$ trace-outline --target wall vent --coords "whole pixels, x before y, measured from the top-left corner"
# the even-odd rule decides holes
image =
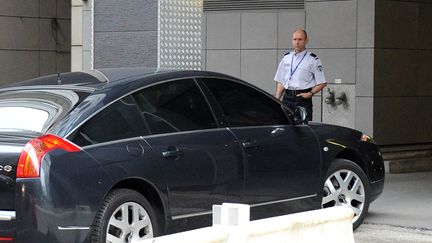
[[[205,0],[203,5],[204,11],[220,11],[241,10],[255,10],[278,9],[304,9],[304,0]]]

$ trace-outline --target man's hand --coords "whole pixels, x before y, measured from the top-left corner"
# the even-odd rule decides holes
[[[307,99],[311,99],[313,95],[313,93],[311,92],[307,92],[305,93],[301,93],[297,95],[297,97],[301,96],[302,98]]]

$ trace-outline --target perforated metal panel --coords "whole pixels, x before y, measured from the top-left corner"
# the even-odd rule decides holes
[[[159,40],[158,53],[158,65],[160,69],[192,69],[197,70],[201,69],[202,47],[201,37],[203,5],[203,0],[159,0],[159,25],[158,36]]]
[[[217,11],[240,10],[252,10],[273,9],[304,9],[304,0],[204,0],[204,11]]]

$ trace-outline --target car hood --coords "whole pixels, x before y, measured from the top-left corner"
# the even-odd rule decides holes
[[[310,122],[309,125],[311,128],[315,133],[320,140],[325,141],[332,141],[342,143],[351,143],[354,141],[359,141],[363,133],[360,131],[350,128],[340,126],[336,125],[322,123]]]

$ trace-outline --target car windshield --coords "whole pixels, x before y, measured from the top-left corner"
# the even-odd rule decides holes
[[[12,91],[0,92],[0,131],[20,131],[45,132],[59,119],[68,113],[88,95],[87,93],[79,92],[71,90],[16,90]]]

